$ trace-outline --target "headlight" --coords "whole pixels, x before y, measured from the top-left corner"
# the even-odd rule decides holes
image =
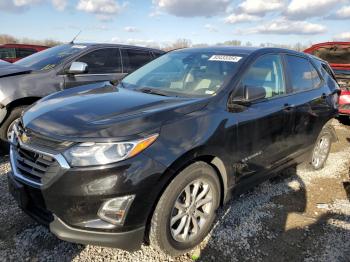
[[[157,138],[159,134],[155,134],[146,138],[138,140],[125,142],[107,143],[97,143],[91,142],[79,144],[71,148],[64,153],[65,157],[71,166],[76,166],[74,167],[101,165],[118,162],[134,156],[138,154],[144,150],[152,144]]]

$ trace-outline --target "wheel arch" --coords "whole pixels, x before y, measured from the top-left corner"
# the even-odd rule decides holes
[[[12,101],[8,104],[6,106],[7,110],[10,111],[14,108],[20,106],[26,105],[30,105],[42,98],[40,97],[31,96],[29,97],[25,97],[17,99]]]

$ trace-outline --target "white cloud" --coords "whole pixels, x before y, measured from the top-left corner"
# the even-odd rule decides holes
[[[299,35],[308,35],[326,33],[326,28],[325,26],[304,21],[291,21],[281,18],[274,21],[252,28],[248,29],[247,31],[241,33],[254,34],[258,33],[261,34],[271,34],[288,35],[292,34]]]
[[[254,15],[250,15],[245,13],[240,13],[242,14],[232,14],[229,16],[225,18],[225,23],[233,24],[240,23],[256,21],[260,19],[260,17]]]
[[[343,7],[336,11],[337,12],[333,15],[329,16],[329,18],[340,19],[350,19],[350,6],[343,6]]]
[[[13,0],[14,5],[18,7],[30,6],[34,4],[36,4],[42,1],[40,0]]]
[[[207,24],[204,26],[207,31],[212,32],[218,32],[219,31],[218,28],[210,24]]]
[[[335,36],[334,38],[335,40],[346,41],[350,41],[350,32],[344,32],[340,34]]]
[[[264,15],[269,12],[282,10],[286,5],[285,0],[246,0],[239,4],[238,8],[244,12],[244,13],[258,15]]]
[[[341,0],[292,0],[288,6],[286,11],[285,13],[289,19],[304,19],[312,17],[322,16],[326,14],[338,4]]]
[[[79,1],[76,8],[81,11],[94,14],[96,15],[99,20],[106,21],[111,20],[117,15],[121,12],[121,11],[126,5],[127,4],[120,5],[117,1],[113,0],[79,0]]]
[[[67,5],[68,1],[68,0],[52,0],[52,3],[55,8],[60,11],[66,10],[65,9]]]
[[[0,12],[15,13],[16,13],[22,12],[28,10],[31,6],[36,5],[41,2],[43,1],[41,0],[0,0]]]
[[[157,10],[163,10],[168,13],[176,16],[183,17],[196,17],[194,16],[211,17],[217,15],[226,11],[230,3],[230,0],[153,0],[153,4],[155,5]]]
[[[159,10],[155,10],[153,11],[149,14],[150,15],[148,16],[153,18],[154,17],[158,17],[164,14]]]
[[[135,39],[131,38],[127,39],[123,39],[118,37],[113,37],[111,40],[112,43],[125,44],[131,45],[144,46],[159,46],[159,43],[154,40],[150,39]]]
[[[33,6],[37,5],[41,3],[49,2],[49,0],[0,0],[0,11],[7,12],[13,12],[15,13],[25,11],[29,9]],[[68,0],[50,0],[52,4],[57,10],[62,11],[64,10],[68,2]]]
[[[129,32],[129,33],[138,32],[139,31],[138,28],[131,26],[126,26],[125,28],[124,26],[124,31]]]

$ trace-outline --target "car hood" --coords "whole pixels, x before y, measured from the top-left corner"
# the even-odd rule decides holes
[[[124,139],[131,136],[138,136],[146,132],[157,132],[160,128],[163,122],[175,120],[179,116],[193,112],[202,108],[208,103],[208,99],[195,99],[168,97],[150,94],[119,88],[109,84],[101,84],[100,88],[95,87],[91,89],[87,86],[69,90],[54,94],[40,101],[31,107],[22,117],[23,126],[30,132],[36,133],[49,138],[81,142],[93,139],[96,141],[110,139],[116,141]]]
[[[17,75],[22,74],[30,73],[32,70],[28,68],[14,64],[3,62],[1,62],[0,65],[0,78],[4,77]]]

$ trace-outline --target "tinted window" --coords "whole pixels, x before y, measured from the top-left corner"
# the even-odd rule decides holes
[[[88,64],[88,73],[91,74],[114,73],[122,72],[121,71],[121,62],[119,49],[113,48],[108,48],[104,49],[101,49],[93,51],[77,59],[78,62],[83,62],[87,64]]]
[[[27,48],[21,48],[17,49],[17,58],[23,58],[33,54],[36,53],[36,50]]]
[[[11,59],[16,58],[16,56],[15,49],[13,48],[0,48],[0,59]]]
[[[123,52],[123,57],[126,62],[126,71],[128,72],[132,72],[141,67],[149,62],[153,59],[149,51],[136,50],[128,49]]]
[[[68,44],[66,45],[62,45],[47,49],[43,51],[34,54],[18,61],[16,64],[23,66],[32,68],[36,70],[49,70],[55,67],[61,63],[67,58],[75,54],[80,52],[88,47],[79,45],[72,45]]]
[[[310,64],[310,63],[307,59],[295,56],[286,55],[286,59],[288,64],[289,70],[289,76],[291,80],[292,88],[293,92],[298,92],[312,89],[317,87],[321,84],[321,80],[314,66]]]
[[[266,92],[266,98],[270,98],[276,96],[281,95],[286,93],[285,82],[284,78],[282,61],[280,55],[265,55],[257,60],[248,70],[241,81],[243,86],[250,87],[248,86],[259,87],[263,87]]]

